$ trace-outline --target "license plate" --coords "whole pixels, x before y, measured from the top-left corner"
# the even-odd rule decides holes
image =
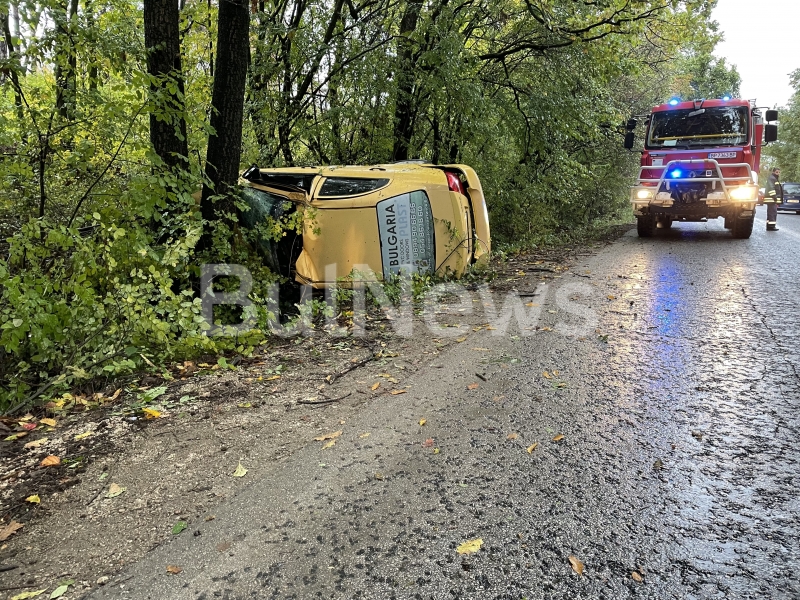
[[[717,152],[713,153],[709,153],[709,159],[721,159],[736,158],[737,154],[736,152]]]

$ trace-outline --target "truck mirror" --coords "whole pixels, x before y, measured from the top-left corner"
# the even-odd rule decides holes
[[[633,131],[628,131],[625,136],[624,147],[627,149],[633,149],[634,145],[635,135]]]
[[[778,120],[778,111],[776,110],[767,110],[765,113],[765,121],[770,122]]]
[[[778,137],[778,129],[777,125],[771,124],[766,124],[764,127],[764,142],[768,143],[777,141]]]
[[[626,130],[631,131],[635,129],[637,125],[637,120],[635,119],[629,119],[626,124]]]

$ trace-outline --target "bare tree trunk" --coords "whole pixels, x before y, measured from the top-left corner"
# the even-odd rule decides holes
[[[214,133],[209,137],[205,171],[208,182],[203,189],[200,210],[205,221],[222,220],[224,213],[235,213],[235,206],[229,197],[212,203],[212,195],[227,196],[238,180],[241,154],[244,99],[249,58],[249,17],[247,0],[227,0],[219,4],[217,54],[212,97],[212,111],[210,123]],[[201,245],[209,247],[210,241],[207,235]]]
[[[413,100],[415,79],[414,44],[409,38],[416,29],[422,5],[422,0],[410,0],[407,6],[400,24],[400,37],[398,43],[398,49],[396,79],[397,83],[394,122],[394,142],[392,156],[392,160],[397,161],[409,159],[409,150],[414,127],[414,104]]]
[[[188,154],[188,144],[186,134],[185,108],[183,99],[184,87],[180,49],[179,12],[177,0],[144,0],[144,17],[145,43],[148,50],[148,72],[154,79],[151,85],[151,92],[156,99],[156,111],[150,113],[150,138],[156,153],[167,165],[174,169],[183,166]],[[169,89],[172,82],[177,84],[177,93],[170,93]]]

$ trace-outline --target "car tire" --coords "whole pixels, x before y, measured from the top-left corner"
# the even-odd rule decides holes
[[[652,237],[655,230],[655,219],[653,215],[645,215],[637,217],[637,232],[639,237]]]
[[[796,211],[796,214],[800,215],[800,211]]]
[[[751,237],[754,223],[754,216],[743,218],[734,218],[733,222],[732,231],[733,237],[737,239],[747,239]]]

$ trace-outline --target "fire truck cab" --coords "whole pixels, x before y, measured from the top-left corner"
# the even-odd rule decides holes
[[[673,100],[653,108],[645,123],[646,130],[640,168],[636,183],[631,189],[631,201],[637,220],[637,230],[640,237],[651,237],[657,228],[670,228],[675,221],[701,222],[722,216],[735,238],[749,238],[752,231],[758,194],[758,175],[762,145],[777,140],[777,125],[764,123],[777,120],[777,111],[758,109],[752,101],[725,97],[721,99],[704,99],[688,101]],[[637,119],[628,121],[625,147],[632,150]]]

